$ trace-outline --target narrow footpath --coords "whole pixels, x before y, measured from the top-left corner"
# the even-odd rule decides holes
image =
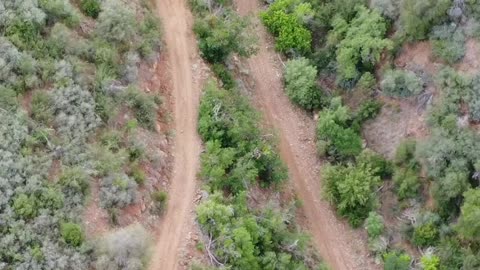
[[[152,259],[150,265],[150,270],[168,270],[179,269],[180,253],[181,244],[186,235],[188,219],[194,206],[193,202],[196,188],[196,173],[198,168],[201,143],[197,135],[197,114],[200,95],[200,86],[194,83],[192,68],[193,64],[192,60],[196,54],[196,43],[191,29],[192,25],[192,16],[184,0],[156,0],[156,7],[164,28],[164,39],[166,44],[173,89],[172,89],[175,105],[174,115],[175,127],[174,168],[169,194],[168,206],[160,224],[156,246],[151,255]]]

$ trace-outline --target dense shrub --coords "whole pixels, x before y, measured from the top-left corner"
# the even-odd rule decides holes
[[[359,131],[361,130],[361,127],[364,122],[368,120],[373,119],[380,113],[382,107],[382,103],[376,100],[370,99],[361,104],[357,111],[355,112],[353,121],[352,126]]]
[[[398,17],[400,13],[399,10],[399,6],[401,3],[401,1],[389,0],[372,0],[370,3],[371,8],[378,10],[380,14],[381,14],[385,17],[393,21],[395,21]]]
[[[476,163],[479,158],[477,155],[478,144],[476,142],[478,139],[476,134],[466,130],[460,130],[453,134],[450,134],[440,130],[434,129],[429,140],[422,144],[418,152],[426,166],[428,175],[435,179],[433,189],[433,193],[440,207],[444,208],[447,214],[454,214],[458,209],[457,201],[461,196],[470,186],[469,175],[474,173],[476,169]]]
[[[127,103],[133,110],[136,118],[141,125],[148,129],[155,130],[156,126],[157,116],[157,111],[158,107],[153,98],[149,95],[141,91],[134,87],[129,87],[125,94],[125,99]]]
[[[309,3],[302,3],[299,1],[283,0],[279,0],[271,4],[267,10],[261,14],[262,21],[270,32],[276,37],[276,49],[284,53],[290,52],[304,54],[311,52],[312,34],[305,26],[305,24],[309,18],[313,16],[313,11]]]
[[[411,0],[404,0],[400,12],[400,20],[401,30],[409,40],[425,39],[430,31],[432,26],[436,25],[447,19],[447,12],[451,5],[452,0],[427,0],[423,1]]]
[[[294,103],[307,110],[311,110],[318,109],[322,104],[320,88],[316,85],[317,72],[316,68],[308,63],[310,62],[305,58],[297,58],[299,59],[290,60],[286,63],[284,76],[285,80],[285,89],[288,96]]]
[[[100,185],[100,203],[103,208],[122,208],[131,204],[135,202],[136,198],[136,190],[137,186],[136,182],[124,174],[113,174],[102,178]]]
[[[438,270],[440,266],[440,259],[438,256],[429,254],[426,254],[421,258],[420,263],[421,265],[423,270]]]
[[[199,40],[199,48],[203,58],[204,58],[211,63],[223,63],[232,53],[236,53],[242,56],[248,56],[252,54],[256,51],[256,41],[252,31],[250,28],[250,22],[247,18],[241,17],[231,10],[227,10],[224,14],[209,14],[202,18],[197,18],[194,26],[194,30]]]
[[[478,218],[480,214],[480,189],[470,189],[464,193],[465,201],[461,209],[461,215],[456,229],[463,238],[467,240],[474,241],[480,241],[480,227],[478,222]]]
[[[411,260],[412,260],[409,255],[403,253],[393,252],[389,252],[383,255],[384,262],[384,270],[409,270],[410,268]]]
[[[417,175],[416,171],[409,168],[397,168],[394,172],[393,177],[393,181],[395,184],[396,194],[398,195],[399,199],[416,198],[418,194],[421,185]]]
[[[338,166],[329,166],[323,169],[322,175],[323,193],[326,199],[335,205],[340,215],[347,217],[350,223],[354,226],[359,226],[368,215],[370,211],[374,209],[376,202],[375,191],[381,181],[379,177],[374,175],[370,167],[361,165],[356,166],[350,165],[346,167],[340,165]]]
[[[382,178],[387,178],[392,175],[393,171],[393,167],[390,161],[386,160],[385,158],[380,155],[369,149],[364,149],[356,159],[357,164],[370,167],[373,173],[378,176]]]
[[[357,84],[357,87],[362,90],[363,90],[368,93],[370,91],[375,87],[376,83],[376,79],[373,75],[373,74],[369,72],[365,72],[360,78]]]
[[[49,94],[43,91],[37,91],[32,95],[31,108],[31,114],[33,119],[41,123],[46,124],[50,123],[51,122],[53,118],[53,114],[51,106],[52,104],[51,98]]]
[[[427,223],[416,227],[413,233],[412,240],[414,244],[421,247],[434,246],[438,240],[439,236],[439,232],[437,227],[433,224],[431,223]]]
[[[136,27],[136,21],[134,9],[123,3],[118,0],[106,0],[102,5],[102,10],[99,14],[98,18],[98,22],[96,26],[96,33],[98,37],[117,44],[126,45],[134,39],[137,30]]]
[[[437,26],[433,28],[431,36],[433,48],[433,55],[440,58],[450,64],[452,64],[462,59],[465,54],[466,49],[465,46],[466,38],[463,30],[454,24],[448,24],[444,25]]]
[[[97,18],[101,10],[101,2],[98,0],[82,0],[80,6],[83,12],[87,15],[93,18]]]
[[[226,65],[219,64],[215,64],[212,66],[212,70],[215,74],[217,78],[218,77],[222,83],[222,87],[228,90],[229,89],[233,89],[236,85],[235,79],[231,72],[224,66]]]
[[[416,145],[416,141],[412,139],[408,139],[406,140],[401,142],[398,146],[396,150],[394,160],[396,165],[409,164],[415,160]]]
[[[381,80],[381,87],[384,93],[389,96],[400,97],[407,97],[419,94],[423,89],[423,84],[422,80],[418,77],[411,71],[399,70],[389,70],[385,72],[382,82]]]
[[[356,11],[358,12],[351,22],[336,16],[332,24],[333,28],[329,33],[329,42],[330,46],[336,46],[337,74],[340,82],[356,82],[365,71],[371,71],[380,58],[382,52],[392,48],[392,42],[384,37],[387,29],[386,23],[383,17],[377,11],[368,9],[362,6],[357,6]]]
[[[80,225],[73,223],[62,223],[61,226],[61,234],[66,243],[67,243],[73,246],[80,246],[82,243],[84,239],[83,233],[81,228]]]
[[[230,202],[217,193],[209,196],[208,200],[201,203],[197,209],[198,222],[205,233],[213,237],[218,242],[213,251],[217,258],[226,264],[239,269],[268,269],[277,267],[281,269],[306,269],[304,258],[306,244],[304,236],[298,234],[289,230],[286,222],[290,222],[282,213],[270,208],[251,210],[247,207],[244,193],[239,196],[235,200]],[[296,245],[290,245],[291,241],[295,241]]]
[[[223,189],[236,193],[246,189],[248,185],[259,178],[261,185],[275,185],[280,183],[287,177],[285,169],[278,156],[268,141],[261,140],[257,122],[257,117],[246,100],[233,90],[228,92],[218,89],[214,83],[210,82],[206,87],[205,92],[200,105],[199,132],[206,145],[206,150],[201,159],[202,167],[200,174],[204,180],[208,182],[213,189]]]
[[[0,107],[7,110],[12,110],[16,109],[18,105],[17,94],[12,88],[0,87]]]
[[[337,99],[333,99],[329,109],[325,109],[320,113],[317,128],[317,140],[325,142],[327,153],[331,156],[343,159],[353,157],[359,154],[362,149],[362,142],[361,137],[355,130],[348,126],[350,120],[350,116],[347,107],[341,106],[341,100],[336,98]]]
[[[95,103],[93,98],[89,92],[76,85],[72,85],[65,88],[60,88],[55,90],[52,95],[53,99],[52,101],[55,119],[55,124],[60,134],[61,134],[71,139],[78,139],[83,140],[98,126],[98,118],[95,113]]]
[[[146,259],[147,249],[149,245],[149,237],[147,232],[141,225],[137,224],[115,231],[104,236],[98,244],[97,251],[97,259],[95,263],[96,270],[119,270],[123,269],[136,270],[141,270],[146,268]]]
[[[47,15],[47,21],[55,22],[60,20],[65,21],[66,24],[73,27],[79,25],[80,19],[77,13],[75,8],[71,5],[70,1],[60,0],[38,0],[39,5],[44,11]]]
[[[380,215],[375,212],[370,212],[366,220],[365,221],[365,228],[367,231],[368,235],[370,239],[374,239],[378,237],[382,234],[384,230],[384,226],[383,219]]]
[[[4,87],[11,87],[17,92],[22,92],[38,84],[38,79],[36,75],[36,68],[37,62],[27,53],[19,51],[17,47],[3,37],[0,37],[0,80]]]
[[[154,203],[154,208],[153,210],[158,213],[160,213],[164,211],[166,209],[168,201],[168,194],[164,191],[154,191],[151,196]]]

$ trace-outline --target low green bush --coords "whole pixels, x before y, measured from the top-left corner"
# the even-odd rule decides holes
[[[320,108],[322,104],[322,91],[316,82],[317,76],[317,71],[315,67],[310,64],[308,59],[304,58],[300,58],[296,59],[290,60],[286,63],[284,75],[285,81],[285,89],[288,96],[294,103],[307,110],[312,110]]]
[[[84,237],[83,232],[79,224],[71,223],[62,223],[61,226],[61,234],[65,242],[75,247],[77,247],[81,245],[84,240]]]
[[[168,193],[164,191],[159,190],[152,193],[151,196],[154,203],[154,208],[153,210],[158,213],[160,213],[164,211],[166,209],[168,201]]]
[[[396,97],[407,97],[419,94],[423,91],[423,84],[422,80],[418,77],[414,73],[410,71],[400,70],[389,70],[385,72],[385,73],[381,82],[381,87],[385,95]]]
[[[404,253],[394,252],[388,252],[383,255],[384,265],[384,270],[408,270],[410,269],[410,265],[412,260],[410,256]]]
[[[225,65],[216,63],[212,66],[212,70],[217,77],[219,78],[222,83],[222,87],[228,90],[234,88],[236,85],[235,79],[231,72],[227,69]]]
[[[50,95],[44,91],[35,91],[32,96],[31,105],[31,115],[33,119],[43,124],[47,125],[53,121],[52,101]]]
[[[365,221],[365,227],[367,231],[368,235],[370,239],[374,239],[378,237],[383,233],[384,229],[384,224],[382,216],[381,216],[375,212],[370,212],[368,216]]]
[[[82,0],[80,6],[82,11],[87,15],[93,18],[97,18],[99,14],[101,11],[101,4],[99,0]]]
[[[151,130],[155,130],[156,126],[157,118],[157,111],[158,107],[154,100],[151,96],[147,94],[142,92],[134,87],[129,87],[126,92],[124,97],[129,107],[133,109],[135,116],[138,121],[142,126]]]
[[[380,155],[369,149],[364,149],[356,159],[357,164],[365,166],[370,167],[375,175],[383,178],[387,178],[391,176],[393,172],[393,167],[390,161],[386,160],[385,158]]]
[[[395,187],[396,193],[400,199],[415,198],[418,196],[421,184],[417,175],[417,172],[411,169],[407,168],[398,168],[394,170],[393,179],[394,184],[395,182]]]
[[[349,122],[351,122],[351,117],[347,107],[341,105],[341,100],[338,98],[334,98],[331,103],[330,108],[324,110],[320,112],[317,127],[317,140],[321,140],[327,142],[327,151],[328,155],[339,159],[348,159],[357,156],[362,150],[362,140],[360,134],[350,126],[349,128]]]
[[[339,214],[347,218],[349,222],[352,226],[356,227],[362,224],[364,220],[375,207],[377,203],[376,198],[375,191],[382,180],[379,177],[374,175],[374,173],[370,167],[362,165],[355,166],[349,165],[346,167],[339,165],[337,166],[328,166],[324,168],[322,172],[323,194],[326,199],[335,205]]]
[[[276,49],[283,53],[304,54],[311,52],[312,40],[312,34],[309,29],[305,26],[306,19],[313,16],[313,11],[310,3],[301,3],[297,1],[280,0],[272,3],[267,10],[260,15],[263,22],[267,28],[276,38]]]

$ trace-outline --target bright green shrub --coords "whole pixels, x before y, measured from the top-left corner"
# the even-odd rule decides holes
[[[384,270],[409,270],[410,268],[411,260],[410,256],[404,253],[392,252],[388,252],[383,255],[384,263]]]
[[[83,232],[79,224],[71,223],[62,223],[61,226],[61,234],[66,243],[76,247],[81,245],[84,239]]]
[[[384,225],[382,216],[381,216],[375,212],[371,211],[365,221],[365,227],[367,231],[368,235],[370,239],[374,239],[378,237],[383,233],[384,229]]]
[[[350,165],[346,167],[340,166],[329,166],[324,168],[322,173],[323,193],[326,199],[335,205],[340,215],[347,218],[352,226],[359,226],[368,215],[371,210],[373,210],[376,203],[375,190],[381,181],[379,177],[374,175],[371,168],[362,165],[354,166]]]
[[[399,70],[389,70],[385,72],[383,80],[381,82],[381,87],[384,93],[389,96],[400,97],[407,97],[421,93],[423,90],[423,83],[420,78],[416,76],[413,72],[409,71]]]
[[[353,157],[359,154],[362,149],[362,140],[360,135],[353,129],[347,126],[350,119],[350,116],[347,108],[341,105],[341,99],[334,99],[330,109],[325,109],[320,113],[317,128],[317,140],[322,140],[328,143],[327,151],[329,155],[343,159]]]
[[[222,83],[222,87],[228,90],[228,89],[232,89],[236,86],[236,82],[234,77],[231,72],[227,69],[225,65],[221,64],[215,64],[212,66],[212,70],[215,74],[217,78],[218,77]]]
[[[395,185],[396,194],[398,195],[399,199],[416,198],[418,194],[421,185],[417,175],[417,172],[411,169],[407,168],[397,168],[394,172],[393,177],[393,181]]]
[[[356,81],[360,78],[363,72],[372,70],[374,66],[380,59],[381,53],[385,50],[391,49],[393,45],[390,40],[384,38],[387,28],[385,20],[377,11],[368,9],[363,6],[356,6],[357,13],[354,19],[350,22],[340,17],[335,17],[332,24],[333,28],[329,33],[329,43],[331,46],[336,45],[337,72],[339,81],[347,82]]]
[[[312,40],[312,33],[304,26],[309,17],[313,16],[313,11],[310,3],[300,3],[300,1],[284,0],[279,0],[270,5],[268,9],[265,12],[261,13],[261,18],[266,27],[273,35],[277,37],[276,42],[276,49],[284,53],[291,52],[303,54],[310,52]]]
[[[195,19],[194,31],[199,41],[199,47],[202,57],[211,63],[223,63],[233,52],[245,57],[249,56],[256,51],[256,41],[252,31],[250,29],[250,23],[248,19],[243,17],[238,16],[235,12],[228,10],[223,14],[217,15],[211,14],[204,17]]]
[[[435,255],[430,255],[428,254],[421,257],[420,263],[423,270],[438,270],[440,266],[440,259],[439,257]]]
[[[376,82],[376,78],[370,72],[367,72],[363,73],[359,80],[357,84],[357,87],[363,90],[372,90],[374,86],[375,88]]]
[[[234,90],[226,91],[218,89],[214,83],[210,82],[206,87],[200,104],[199,121],[199,134],[206,143],[206,150],[201,158],[202,164],[201,177],[210,184],[213,189],[227,190],[233,193],[237,193],[247,188],[249,184],[259,179],[262,186],[277,185],[287,178],[286,170],[279,157],[269,141],[260,140],[257,115],[251,108],[247,101]]]
[[[82,0],[80,6],[82,11],[87,15],[93,18],[97,18],[99,14],[101,11],[101,4],[99,0]]]
[[[29,196],[25,194],[20,194],[14,199],[13,204],[13,208],[16,214],[26,219],[32,218],[36,216],[38,212],[38,206],[37,199],[33,196],[31,195]]]
[[[294,103],[307,110],[311,110],[318,109],[321,105],[322,102],[321,97],[321,89],[316,85],[317,72],[316,68],[308,63],[310,62],[305,58],[300,58],[288,61],[285,67],[285,89],[288,96]]]
[[[414,230],[412,238],[413,243],[419,247],[423,247],[434,246],[437,242],[439,238],[439,233],[438,229],[434,224],[430,223],[426,223],[416,227]]]
[[[367,166],[371,168],[373,173],[378,176],[382,178],[386,178],[392,175],[393,171],[393,166],[390,162],[380,155],[369,149],[364,149],[356,159],[357,164]]]
[[[355,112],[353,121],[352,126],[358,130],[359,132],[361,129],[361,127],[364,122],[368,120],[373,119],[380,113],[382,107],[382,103],[378,101],[373,99],[369,99],[361,104],[357,111]]]

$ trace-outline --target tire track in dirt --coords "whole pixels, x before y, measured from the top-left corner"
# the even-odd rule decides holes
[[[331,268],[338,270],[370,270],[379,268],[369,256],[367,246],[361,232],[352,230],[346,222],[337,219],[330,205],[319,198],[321,189],[319,174],[321,165],[316,155],[316,148],[313,140],[315,135],[315,121],[309,117],[305,113],[291,105],[283,90],[281,67],[276,63],[279,58],[267,41],[267,34],[263,26],[255,19],[257,23],[257,32],[259,36],[259,52],[246,61],[251,76],[256,84],[253,93],[253,99],[257,106],[263,114],[266,122],[278,131],[280,139],[280,150],[282,158],[287,164],[296,192],[303,202],[302,210],[305,217],[306,225],[321,256]],[[235,0],[238,11],[241,15],[255,14],[260,8],[258,0]]]
[[[158,14],[162,20],[164,31],[164,39],[166,43],[173,89],[175,122],[174,169],[169,192],[168,206],[160,224],[156,247],[153,251],[149,270],[170,270],[179,268],[181,242],[185,238],[194,198],[196,187],[196,173],[198,168],[201,145],[197,133],[197,114],[200,95],[200,88],[194,81],[192,69],[193,65],[192,60],[196,54],[196,43],[191,28],[192,16],[184,0],[155,0]]]

